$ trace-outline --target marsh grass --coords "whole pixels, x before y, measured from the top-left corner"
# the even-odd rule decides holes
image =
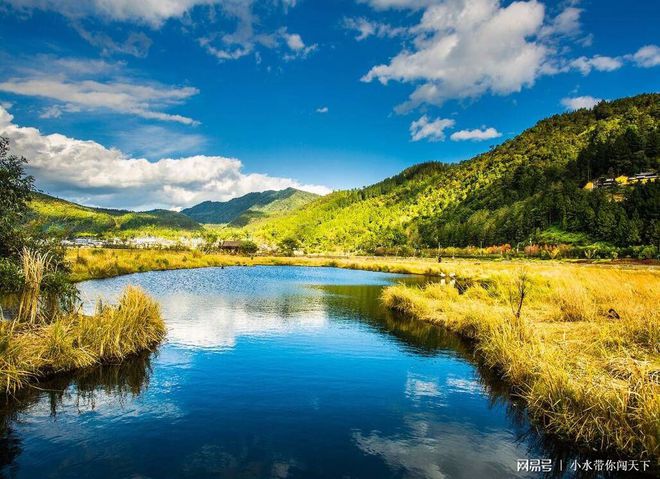
[[[24,248],[21,254],[21,260],[24,279],[24,284],[20,299],[18,314],[18,320],[22,322],[32,324],[36,323],[39,318],[41,295],[41,285],[44,275],[50,267],[50,258],[48,253],[40,253]]]
[[[134,287],[126,287],[116,306],[100,305],[94,315],[84,315],[79,311],[58,316],[48,323],[38,324],[4,320],[0,322],[0,382],[5,391],[11,394],[34,381],[52,374],[86,367],[103,363],[120,361],[124,358],[155,346],[163,339],[166,330],[158,304],[141,290]]]
[[[435,284],[424,287],[393,286],[384,291],[383,300],[390,307],[427,321],[442,325],[472,340],[479,354],[487,365],[499,371],[525,401],[532,418],[548,432],[588,447],[647,457],[659,458],[660,398],[660,320],[658,311],[660,276],[654,271],[564,267],[557,265],[526,275],[527,291],[518,315],[521,279],[514,268],[507,274],[497,267],[488,272],[488,266],[479,266],[478,272],[482,281],[476,282],[461,295],[452,287]]]

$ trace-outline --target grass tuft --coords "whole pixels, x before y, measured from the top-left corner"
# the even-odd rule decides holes
[[[34,324],[5,321],[0,321],[0,383],[6,392],[11,394],[35,380],[52,374],[109,362],[115,362],[146,349],[152,348],[164,338],[166,330],[160,311],[159,305],[139,288],[127,287],[116,306],[101,305],[95,314],[90,316],[78,312],[59,316],[48,324]]]

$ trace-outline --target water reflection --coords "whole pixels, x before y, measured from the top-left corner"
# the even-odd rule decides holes
[[[383,308],[378,299],[384,285],[405,280],[398,276],[328,269],[290,268],[223,269],[157,273],[86,283],[82,289],[92,305],[94,296],[116,297],[127,282],[140,284],[161,302],[169,331],[168,340],[155,355],[143,354],[119,365],[99,367],[56,378],[5,402],[0,410],[0,473],[12,477],[184,477],[363,478],[524,477],[515,471],[516,458],[550,457],[567,461],[576,454],[530,427],[524,410],[501,381],[478,362],[470,344],[435,326],[399,316]]]
[[[328,317],[324,302],[319,299],[293,295],[287,295],[276,300],[237,298],[232,299],[221,296],[202,296],[191,294],[176,293],[160,300],[164,313],[168,319],[168,341],[176,345],[198,348],[231,348],[235,346],[238,338],[249,336],[262,337],[277,334],[284,334],[288,331],[304,329],[319,329],[325,327]]]
[[[53,422],[65,409],[74,410],[78,414],[95,411],[101,405],[115,409],[122,409],[128,401],[142,394],[148,386],[151,369],[152,353],[146,352],[134,356],[119,364],[109,364],[82,370],[68,374],[61,374],[34,386],[20,390],[15,397],[4,397],[0,405],[0,467],[3,471],[9,466],[10,476],[14,476],[16,472],[11,466],[22,451],[21,437],[15,431],[15,426],[23,414],[28,413],[35,416],[49,416]]]

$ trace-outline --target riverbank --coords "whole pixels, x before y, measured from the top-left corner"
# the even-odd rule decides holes
[[[660,317],[657,306],[660,302],[660,271],[649,269],[580,268],[568,265],[536,265],[518,271],[510,265],[508,272],[497,265],[476,265],[471,272],[473,281],[462,284],[462,290],[434,283],[423,288],[396,286],[384,290],[383,300],[390,307],[422,320],[441,325],[473,341],[479,355],[488,366],[500,372],[527,404],[530,415],[544,430],[585,447],[602,451],[612,450],[624,456],[659,459],[660,389]]]
[[[0,382],[5,392],[10,394],[40,379],[51,375],[104,363],[120,361],[129,356],[154,347],[164,338],[166,330],[158,304],[138,288],[128,287],[123,293],[116,306],[98,305],[95,315],[85,315],[80,312],[64,313],[47,322],[28,324],[8,320],[0,322]]]
[[[216,253],[203,253],[199,251],[182,251],[151,249],[128,249],[79,248],[68,250],[66,257],[71,266],[71,279],[76,282],[92,279],[100,279],[141,272],[228,266],[283,266],[287,265],[325,267],[334,267],[381,272],[435,276],[454,273],[462,277],[478,278],[492,270],[509,271],[518,265],[525,264],[533,265],[535,270],[552,271],[559,266],[568,268],[592,268],[597,271],[606,268],[645,269],[654,268],[660,264],[639,264],[627,262],[575,263],[541,260],[509,260],[445,259],[441,264],[432,258],[324,256],[298,256],[294,257],[272,256],[245,256]]]
[[[445,275],[446,286],[436,283],[423,288],[398,286],[387,289],[383,299],[388,306],[423,320],[439,324],[473,341],[480,356],[489,367],[499,371],[528,405],[530,414],[545,430],[586,447],[642,457],[659,457],[660,391],[660,318],[656,307],[660,302],[660,269],[654,264],[636,264],[611,262],[594,264],[521,260],[485,261],[461,259],[438,262],[428,258],[358,257],[246,257],[185,251],[80,249],[69,251],[68,257],[76,281],[145,271],[222,266],[290,265],[331,267],[435,276]],[[458,288],[448,286],[451,273],[456,275]]]

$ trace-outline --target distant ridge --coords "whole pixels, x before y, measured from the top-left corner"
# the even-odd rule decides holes
[[[182,210],[181,213],[202,224],[230,224],[237,227],[241,227],[258,220],[286,214],[311,202],[320,196],[293,188],[288,188],[280,191],[272,190],[252,193],[223,202],[206,201],[192,207]]]
[[[29,218],[30,225],[45,233],[66,237],[81,235],[108,235],[113,234],[119,236],[138,234],[149,234],[170,235],[178,231],[192,232],[201,230],[202,226],[190,218],[178,212],[160,209],[141,212],[123,210],[88,207],[40,193],[35,193],[30,203],[32,213]]]

